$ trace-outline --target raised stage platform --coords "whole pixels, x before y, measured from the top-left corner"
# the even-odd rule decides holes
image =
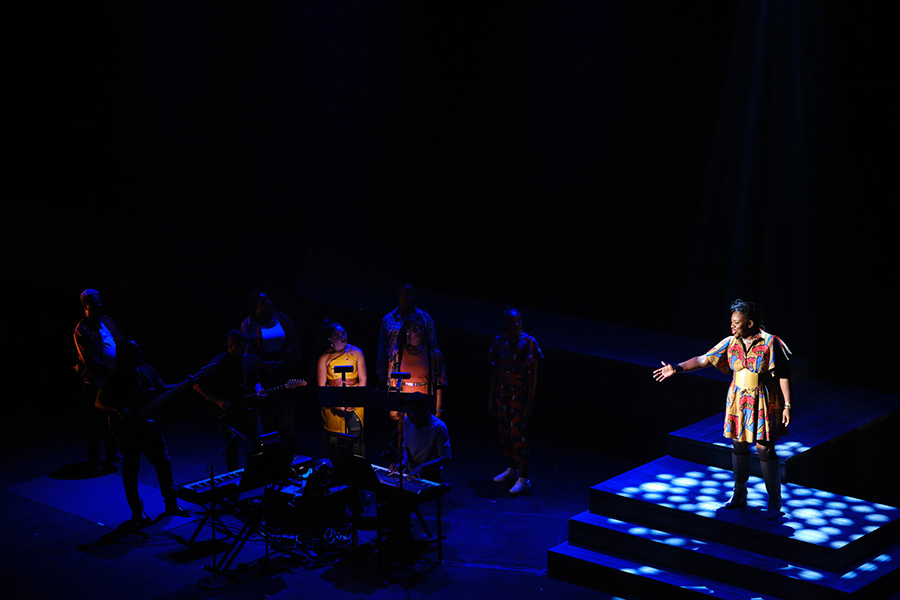
[[[748,510],[730,511],[720,508],[730,496],[733,481],[731,471],[666,456],[590,488],[589,510],[569,519],[569,541],[548,550],[548,574],[614,593],[636,593],[648,596],[742,598],[881,598],[896,590],[900,563],[900,509],[792,484],[785,484],[783,518],[769,522],[757,513],[766,506],[763,480],[751,476]]]
[[[870,472],[861,473],[858,466],[848,473],[834,468],[836,462],[846,463],[847,454],[863,454],[856,446],[869,435],[881,435],[881,430],[900,419],[900,397],[872,391],[831,385],[816,381],[805,380],[794,383],[792,389],[794,408],[793,420],[788,435],[776,444],[776,451],[783,468],[784,481],[832,491],[841,491],[860,488],[857,480],[863,477],[877,480],[881,466],[876,462]],[[723,417],[721,412],[669,434],[669,455],[731,470],[731,444],[723,435]],[[759,462],[756,454],[752,453],[751,472],[760,476]],[[888,498],[875,497],[880,502]]]
[[[898,396],[827,385],[816,381],[798,381],[794,386],[795,417],[788,436],[776,446],[784,473],[782,518],[770,522],[759,515],[768,500],[754,452],[747,511],[723,510],[733,487],[729,442],[722,436],[722,415],[717,414],[669,434],[669,454],[590,488],[588,510],[569,519],[568,541],[548,550],[548,573],[552,576],[612,593],[671,598],[817,599],[897,597],[900,583],[900,512],[883,453],[884,441],[898,418]],[[842,490],[871,491],[867,500]]]

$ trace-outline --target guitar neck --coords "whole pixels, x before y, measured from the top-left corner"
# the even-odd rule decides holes
[[[287,384],[283,383],[272,388],[267,388],[259,392],[265,396],[267,396],[270,394],[276,394],[281,391],[287,389]],[[246,398],[252,398],[256,396],[256,392],[252,394],[247,394]]]
[[[299,387],[306,385],[305,381],[301,380],[289,380],[288,382],[271,388],[264,389],[259,392],[256,392],[244,395],[244,399],[250,399],[255,397],[260,394],[267,395],[279,392],[288,389]]]
[[[266,395],[279,392],[287,388],[286,384],[284,384],[271,388],[265,389],[261,392]]]
[[[215,366],[215,364],[210,364],[205,367],[195,375],[192,376],[177,384],[144,406],[138,411],[138,415],[143,418],[148,416],[160,406],[177,394],[187,386],[192,384],[199,377]]]
[[[188,385],[192,383],[193,379],[187,379],[177,384],[141,408],[137,413],[142,417],[147,417],[160,406],[178,393]]]

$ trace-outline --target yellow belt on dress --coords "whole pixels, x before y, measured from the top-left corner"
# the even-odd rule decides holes
[[[733,380],[735,385],[740,388],[745,390],[759,387],[759,374],[746,369],[742,369],[734,372],[734,376]]]

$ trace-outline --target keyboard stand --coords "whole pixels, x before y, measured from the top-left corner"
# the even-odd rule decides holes
[[[240,531],[235,537],[229,549],[221,558],[218,569],[223,572],[227,571],[250,537],[255,532],[260,531],[260,523],[262,519],[263,511],[259,506],[249,506],[245,509],[250,513],[246,515],[241,514],[243,509],[234,511],[235,516],[244,523]],[[266,536],[265,532],[261,532],[264,537]],[[269,542],[267,536],[265,541]]]
[[[428,539],[427,540],[428,543],[437,543],[438,559],[438,563],[443,563],[442,552],[442,540],[446,537],[442,533],[442,521],[441,498],[439,495],[436,499],[436,535],[433,535],[424,518],[419,509],[420,502],[412,503],[412,508]]]
[[[396,496],[392,494],[388,494],[390,501],[399,503],[408,506],[411,513],[415,515],[426,536],[425,542],[432,544],[436,543],[437,551],[437,561],[435,565],[443,564],[443,553],[442,542],[447,536],[443,534],[442,527],[442,494],[433,498],[421,499],[414,497],[410,497]],[[434,534],[420,511],[420,505],[433,499],[436,503],[436,531]],[[382,539],[385,532],[382,526],[381,518],[378,517],[377,538]],[[384,557],[379,553],[378,561],[379,569],[384,569]]]
[[[229,549],[222,557],[218,565],[219,572],[227,572],[247,542],[255,533],[263,538],[265,546],[264,556],[251,562],[250,564],[257,563],[262,560],[265,568],[269,565],[270,549],[273,545],[278,548],[268,529],[268,501],[271,495],[271,491],[279,484],[271,484],[264,487],[261,495],[255,492],[253,497],[238,503],[225,502],[231,506],[231,513],[244,524],[235,537]]]
[[[216,561],[216,533],[217,521],[215,508],[221,499],[215,499],[215,493],[216,483],[212,463],[211,461],[208,466],[210,477],[210,488],[213,493],[213,499],[203,518],[189,540],[188,545],[192,545],[200,531],[207,521],[211,523],[211,536],[213,551],[212,558],[211,575],[200,580],[199,585],[206,589],[219,589],[225,587],[231,583],[227,577],[223,577]]]
[[[233,512],[233,507],[228,501],[226,497],[220,497],[210,501],[208,505],[202,504],[205,510],[205,514],[188,540],[186,545],[193,545],[200,532],[208,522],[213,527],[213,540],[215,540],[215,527],[217,524],[222,525],[221,521],[216,513],[216,508],[219,504],[226,513]]]

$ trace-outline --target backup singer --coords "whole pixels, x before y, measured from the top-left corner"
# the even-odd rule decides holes
[[[517,494],[527,491],[530,487],[528,468],[529,464],[528,426],[534,406],[539,361],[543,356],[536,340],[523,331],[521,314],[515,308],[508,308],[503,312],[502,332],[494,338],[490,351],[489,358],[492,367],[491,384],[488,401],[488,412],[497,419],[502,449],[507,462],[507,468],[492,479],[495,483],[514,482],[508,493]]]
[[[331,320],[327,320],[322,323],[322,336],[328,347],[317,359],[317,382],[320,387],[328,386],[339,387],[365,387],[368,379],[365,357],[359,348],[349,343],[346,330],[339,324]],[[322,407],[321,412],[323,427],[323,444],[326,450],[337,446],[339,441],[336,433],[350,434],[356,437],[353,449],[355,454],[364,455],[364,407]],[[335,373],[335,367],[348,366],[352,369],[349,373]]]
[[[260,292],[253,295],[253,312],[239,325],[239,331],[248,337],[247,352],[256,356],[260,362],[260,371],[259,376],[262,387],[269,388],[280,385],[287,380],[298,376],[300,369],[299,364],[303,357],[295,325],[286,313],[275,310],[271,297],[267,293]],[[259,416],[264,433],[269,433],[277,430],[282,444],[288,448],[294,448],[296,441],[295,413],[293,399],[289,393],[270,397],[260,403]]]
[[[409,372],[410,378],[401,380],[398,387],[402,393],[420,392],[436,398],[435,415],[438,419],[443,417],[443,393],[448,384],[447,377],[442,354],[438,348],[430,343],[427,337],[427,322],[420,316],[414,314],[409,316],[400,331],[397,345],[390,357],[391,372]],[[399,421],[400,413],[392,410],[391,418]]]
[[[390,385],[394,383],[388,379],[394,366],[394,357],[398,354],[398,349],[405,341],[401,334],[403,328],[410,319],[414,319],[421,323],[425,343],[431,347],[437,347],[437,342],[435,326],[430,315],[416,306],[415,299],[415,291],[412,285],[405,284],[398,287],[398,306],[383,317],[379,333],[376,366],[379,383]]]

